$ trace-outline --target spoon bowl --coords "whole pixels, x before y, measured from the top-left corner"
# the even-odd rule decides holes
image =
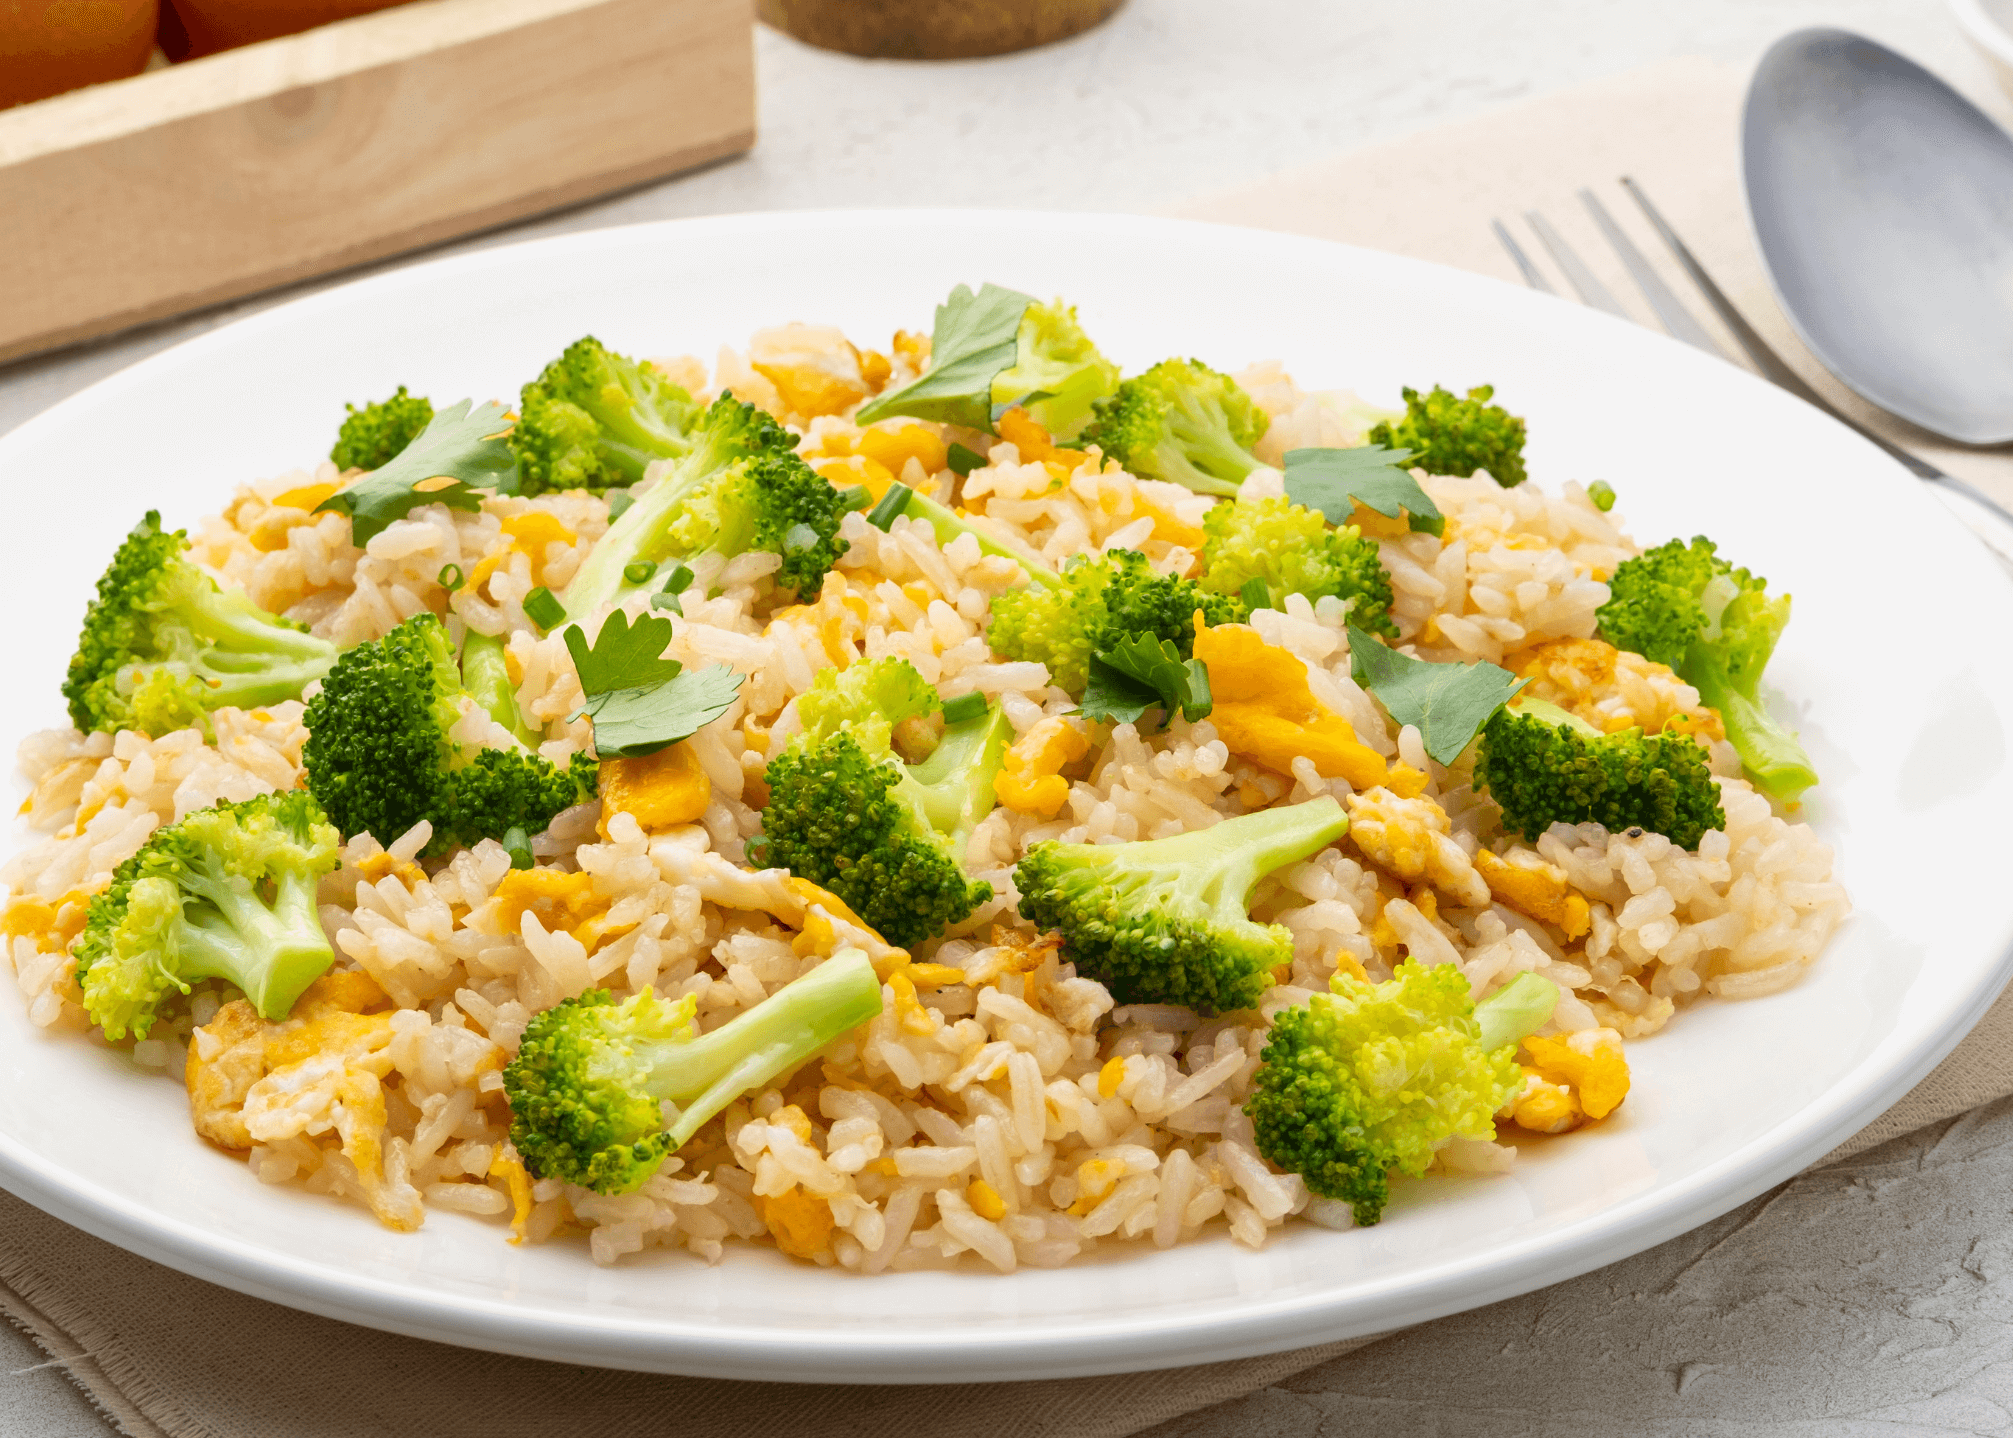
[[[1838,378],[1872,403],[1923,428],[1961,443],[1995,444],[2013,440],[2013,137],[1934,74],[1886,47],[1846,31],[1819,28],[1794,32],[1769,49],[1750,84],[1743,118],[1743,170],[1750,218],[1778,299],[1803,341]]]

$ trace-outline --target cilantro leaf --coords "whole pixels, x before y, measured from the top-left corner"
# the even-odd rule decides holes
[[[1320,511],[1332,526],[1346,526],[1358,502],[1390,519],[1406,512],[1411,530],[1441,535],[1445,526],[1444,517],[1404,465],[1413,451],[1369,445],[1353,448],[1305,448],[1288,451],[1284,457],[1285,490],[1290,502]]]
[[[1453,762],[1492,715],[1528,682],[1490,663],[1433,663],[1406,656],[1354,625],[1348,625],[1352,678],[1375,695],[1394,721],[1418,727],[1428,754],[1442,766]]]
[[[661,657],[675,630],[671,620],[646,614],[631,625],[624,611],[610,613],[591,648],[579,624],[568,626],[563,638],[582,683],[586,703],[569,718],[592,717],[596,754],[601,758],[637,757],[659,751],[687,737],[725,713],[739,693],[744,678],[723,664],[687,673],[678,661]]]
[[[510,428],[505,407],[494,400],[471,410],[472,401],[464,400],[439,413],[394,459],[323,501],[316,510],[341,512],[351,517],[353,541],[360,549],[392,523],[423,504],[440,503],[458,511],[476,512],[481,503],[472,485],[514,493],[515,457],[503,436]]]
[[[1098,721],[1135,722],[1150,708],[1161,708],[1163,729],[1178,709],[1192,722],[1211,713],[1212,699],[1206,667],[1198,660],[1183,660],[1175,644],[1148,633],[1132,633],[1093,654],[1088,665],[1089,674],[1079,711],[1087,717]]]
[[[913,381],[862,406],[855,419],[860,425],[898,414],[990,432],[994,426],[991,391],[994,378],[1017,363],[1017,333],[1023,313],[1035,302],[1031,296],[985,283],[976,294],[960,284],[936,311],[929,369]]]
[[[569,626],[563,638],[588,698],[620,689],[653,687],[676,677],[682,670],[680,662],[661,655],[676,633],[672,621],[645,615],[631,624],[625,611],[611,612],[590,649],[580,625]]]

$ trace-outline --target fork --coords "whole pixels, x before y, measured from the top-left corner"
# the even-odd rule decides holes
[[[1974,486],[1884,438],[1836,408],[1810,386],[1767,344],[1735,307],[1633,178],[1624,175],[1620,181],[1683,269],[1763,377],[1850,427],[1923,480],[1951,489],[2013,527],[2013,513]],[[1579,199],[1666,330],[1676,338],[1729,363],[1733,360],[1685,308],[1591,190],[1582,187]],[[1524,218],[1583,303],[1623,318],[1631,318],[1543,214],[1526,210]],[[1491,222],[1492,230],[1530,287],[1546,293],[1558,293],[1499,219]],[[2013,561],[2013,544],[2003,539],[1992,547]]]

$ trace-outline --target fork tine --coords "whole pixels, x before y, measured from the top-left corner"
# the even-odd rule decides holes
[[[1839,413],[1782,360],[1743,317],[1648,198],[1632,177],[1622,176],[1620,181],[1692,280],[1762,374],[1780,386],[1835,415]]]
[[[1491,226],[1496,237],[1517,266],[1528,286],[1543,293],[1556,294],[1555,289],[1538,269],[1499,219],[1491,219]]]
[[[1525,219],[1552,255],[1583,303],[1625,319],[1632,319],[1546,219],[1537,211],[1525,211]]]
[[[1590,189],[1581,188],[1578,195],[1637,286],[1668,332],[1674,337],[1717,358],[1729,358],[1664,283],[1626,233],[1621,230],[1605,207]]]

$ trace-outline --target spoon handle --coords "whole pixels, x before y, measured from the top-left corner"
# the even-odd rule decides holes
[[[1748,323],[1632,178],[1625,176],[1620,181],[1745,352],[1766,378],[1844,423],[1921,478],[1947,486],[2013,524],[2013,513],[1977,488],[1907,451],[1838,410],[1803,380]]]

